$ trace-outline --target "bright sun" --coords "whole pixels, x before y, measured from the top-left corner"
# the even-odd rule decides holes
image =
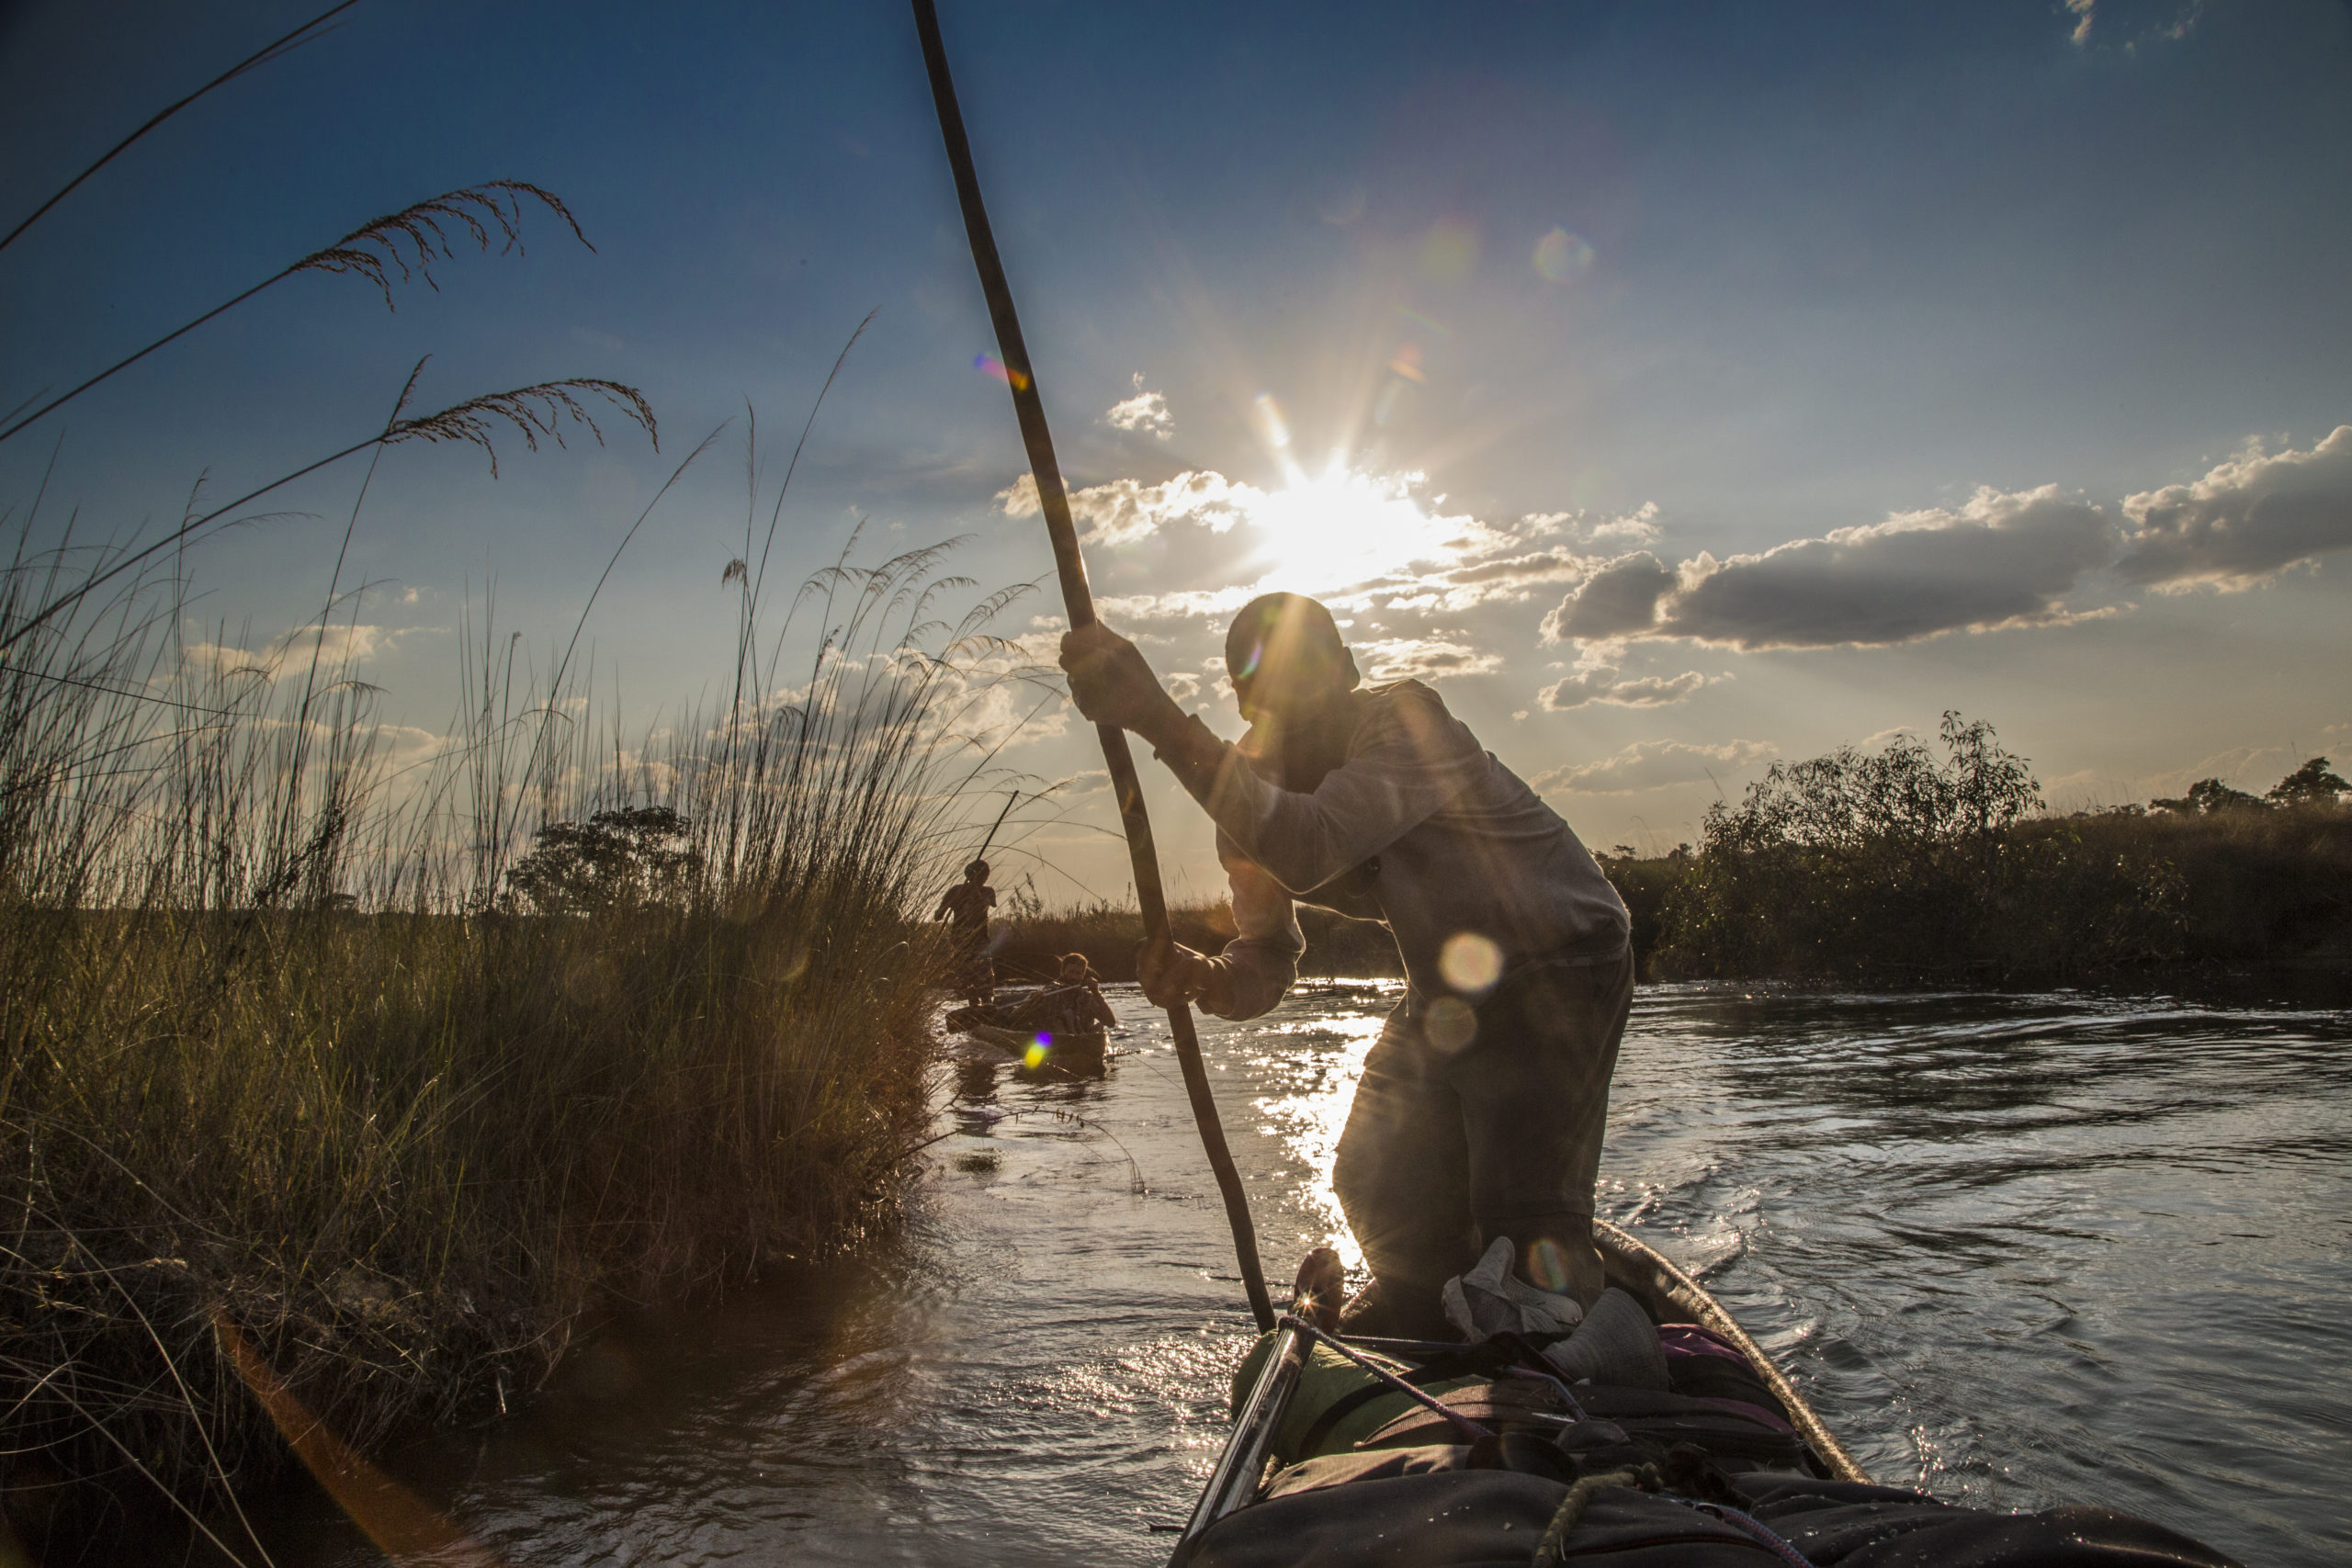
[[[1398,571],[1417,562],[1436,562],[1454,553],[1446,547],[1463,530],[1464,519],[1430,516],[1410,490],[1420,475],[1373,476],[1335,464],[1317,477],[1296,472],[1284,489],[1265,492],[1249,519],[1262,537],[1256,559],[1263,565],[1267,587],[1310,593],[1328,592]]]

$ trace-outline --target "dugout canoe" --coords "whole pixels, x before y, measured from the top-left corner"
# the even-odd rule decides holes
[[[1804,1438],[1823,1475],[1839,1480],[1868,1483],[1870,1478],[1772,1359],[1744,1330],[1734,1316],[1702,1285],[1638,1237],[1605,1221],[1595,1220],[1595,1240],[1604,1258],[1611,1282],[1634,1295],[1656,1322],[1694,1322],[1736,1348],[1758,1377],[1779,1401],[1790,1422]]]
[[[1646,1243],[1606,1221],[1595,1220],[1595,1241],[1603,1257],[1611,1284],[1633,1295],[1656,1324],[1697,1324],[1735,1348],[1752,1373],[1777,1399],[1804,1444],[1804,1468],[1823,1477],[1867,1483],[1868,1476],[1779,1367],[1706,1288]],[[1239,1399],[1228,1440],[1179,1540],[1173,1562],[1184,1563],[1203,1532],[1254,1501],[1277,1460],[1273,1441],[1306,1368],[1311,1339],[1286,1316],[1246,1396]],[[1415,1368],[1424,1368],[1463,1349],[1455,1344],[1346,1337],[1346,1344],[1380,1359]]]
[[[1102,1066],[1107,1057],[1108,1032],[1050,1035],[974,1022],[955,1024],[957,1032],[1002,1052],[1014,1060],[1030,1066],[1060,1066],[1072,1070]],[[1043,1052],[1034,1063],[1029,1059],[1032,1052]]]
[[[1876,1485],[1778,1365],[1707,1289],[1635,1235],[1598,1222],[1595,1237],[1619,1297],[1605,1297],[1575,1337],[1503,1336],[1474,1345],[1343,1337],[1314,1322],[1311,1258],[1292,1303],[1236,1376],[1231,1432],[1170,1558],[1170,1568],[1488,1568],[1500,1564],[1588,1568],[2240,1568],[2231,1559],[2163,1526],[2101,1507],[2065,1507],[2013,1515],[1948,1504],[1905,1487]],[[1323,1295],[1335,1286],[1337,1259],[1323,1254]]]

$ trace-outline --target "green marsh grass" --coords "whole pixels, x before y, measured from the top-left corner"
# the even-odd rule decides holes
[[[492,1411],[536,1388],[599,1308],[715,1290],[886,1228],[928,1115],[936,940],[917,908],[943,876],[984,750],[957,733],[998,645],[983,630],[1003,595],[945,625],[932,611],[960,586],[932,550],[820,574],[771,637],[747,584],[732,701],[631,745],[591,715],[568,656],[535,693],[514,638],[482,625],[466,637],[465,695],[447,743],[423,759],[394,755],[368,687],[332,658],[342,609],[257,656],[186,641],[182,585],[150,578],[43,615],[109,558],[19,555],[0,592],[0,1371],[8,1514],[43,1553],[167,1502],[236,1552],[234,1495],[282,1464],[286,1448],[225,1358],[217,1325],[230,1325],[336,1434],[363,1451],[405,1423]],[[678,826],[663,876],[608,879],[594,902],[535,901],[509,875],[558,825],[656,806]],[[791,684],[775,674],[788,648],[814,642]]]

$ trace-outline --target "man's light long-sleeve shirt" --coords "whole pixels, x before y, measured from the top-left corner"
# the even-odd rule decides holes
[[[1238,935],[1212,963],[1216,972],[1202,1004],[1227,1019],[1253,1018],[1273,1007],[1293,982],[1304,944],[1294,900],[1386,922],[1396,936],[1412,989],[1422,998],[1443,992],[1438,956],[1449,938],[1469,931],[1493,942],[1507,960],[1569,950],[1603,954],[1622,950],[1631,925],[1624,904],[1568,825],[1478,742],[1428,686],[1405,681],[1354,694],[1360,717],[1346,757],[1310,794],[1287,791],[1261,777],[1253,764],[1255,731],[1227,751],[1215,777],[1184,780],[1217,824],[1217,852],[1228,875]]]

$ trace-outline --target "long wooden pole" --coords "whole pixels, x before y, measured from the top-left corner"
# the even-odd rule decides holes
[[[915,18],[963,216],[1048,530],[1069,626],[1075,630],[1097,620],[1085,568],[1036,381],[980,192],[933,1],[912,0]],[[1261,1330],[1272,1330],[1275,1318],[1260,1264],[1247,1196],[1226,1142],[1189,1008],[1180,1003],[1167,1011],[1192,1110],[1224,1201],[1243,1283]],[[1170,923],[1152,833],[1135,764],[1123,729],[1107,724],[1097,728],[1129,850],[1147,939],[1156,942],[1170,940]]]

